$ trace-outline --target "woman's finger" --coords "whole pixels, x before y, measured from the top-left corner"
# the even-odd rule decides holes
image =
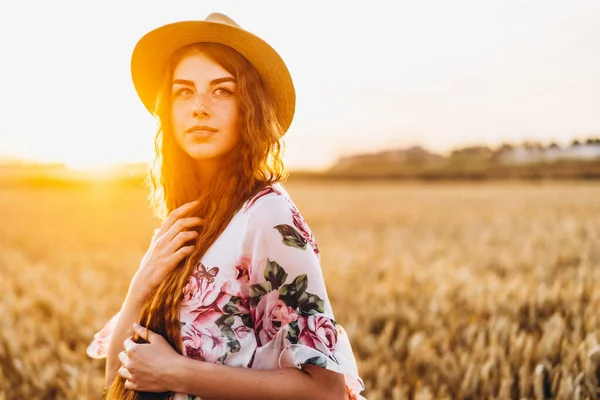
[[[182,247],[170,256],[165,260],[168,265],[172,265],[175,266],[179,264],[185,257],[191,255],[195,247],[194,245],[190,245]]]
[[[165,240],[168,242],[172,242],[177,235],[182,232],[186,229],[192,228],[203,224],[204,220],[198,217],[188,217],[186,218],[182,218],[178,220],[172,225],[164,236]]]
[[[121,363],[126,366],[128,363],[128,357],[126,351],[122,351],[118,354],[118,358]]]
[[[145,327],[140,325],[134,322],[133,327],[135,332],[136,332],[149,343],[154,343],[160,338],[162,338],[162,336]]]
[[[125,350],[128,354],[127,354],[129,357],[131,353],[137,344],[137,343],[134,342],[131,337],[128,337],[123,343]]]
[[[190,212],[197,206],[199,205],[199,201],[191,201],[193,202],[186,203],[171,212],[160,228],[157,236],[161,236],[166,233],[177,220],[183,217]]]
[[[198,232],[194,231],[182,231],[177,234],[171,242],[170,247],[172,253],[176,252],[179,249],[185,244],[189,241],[193,240],[193,239],[197,238],[198,234]]]
[[[118,371],[119,375],[123,377],[123,378],[127,380],[131,380],[132,379],[132,375],[129,371],[125,366],[123,366],[118,369]]]

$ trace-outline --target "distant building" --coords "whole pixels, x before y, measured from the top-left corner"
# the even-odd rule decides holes
[[[451,152],[450,157],[452,159],[458,159],[462,158],[465,159],[479,159],[488,160],[492,158],[494,154],[492,150],[488,147],[484,146],[471,146],[454,150]]]
[[[495,159],[503,163],[514,164],[524,164],[544,162],[552,162],[562,160],[576,160],[583,161],[600,160],[600,143],[594,142],[583,143],[574,144],[566,148],[561,148],[555,145],[545,148],[527,146],[517,147],[510,149],[504,149],[500,152],[496,154]]]

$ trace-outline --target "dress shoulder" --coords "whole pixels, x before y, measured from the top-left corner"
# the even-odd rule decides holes
[[[270,192],[256,201],[249,212],[247,233],[244,239],[243,256],[249,260],[249,306],[252,325],[256,337],[257,347],[251,368],[270,369],[288,367],[302,368],[303,364],[313,364],[344,375],[347,399],[363,399],[359,393],[364,389],[364,384],[358,373],[356,361],[346,332],[335,318],[327,292],[321,268],[319,250],[310,228],[287,193],[282,191],[278,193]]]
[[[284,198],[290,200],[289,195],[281,183],[277,182],[266,186],[245,202],[242,208],[241,212],[244,214],[248,214],[252,210],[256,208],[259,204],[270,198]]]

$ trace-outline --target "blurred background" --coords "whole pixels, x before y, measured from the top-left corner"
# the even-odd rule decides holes
[[[600,9],[599,1],[456,1],[404,2],[320,2],[230,1],[124,2],[26,1],[0,4],[0,114],[3,125],[0,131],[0,399],[67,399],[100,398],[105,361],[89,359],[84,352],[94,333],[117,311],[159,221],[151,214],[142,182],[152,157],[156,123],[137,97],[130,78],[129,60],[136,41],[152,28],[177,20],[200,19],[217,10],[268,41],[287,62],[297,89],[297,106],[294,122],[284,138],[287,147],[284,158],[291,175],[286,185],[318,241],[328,290],[337,320],[348,330],[369,399],[598,398],[600,373],[600,323],[598,319],[600,272]]]

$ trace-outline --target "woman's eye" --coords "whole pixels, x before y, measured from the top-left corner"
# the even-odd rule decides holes
[[[187,88],[182,88],[176,91],[176,96],[179,97],[188,97],[192,95],[193,95],[193,93],[191,89]]]
[[[228,89],[224,88],[217,88],[214,92],[220,96],[228,96],[234,93]]]

